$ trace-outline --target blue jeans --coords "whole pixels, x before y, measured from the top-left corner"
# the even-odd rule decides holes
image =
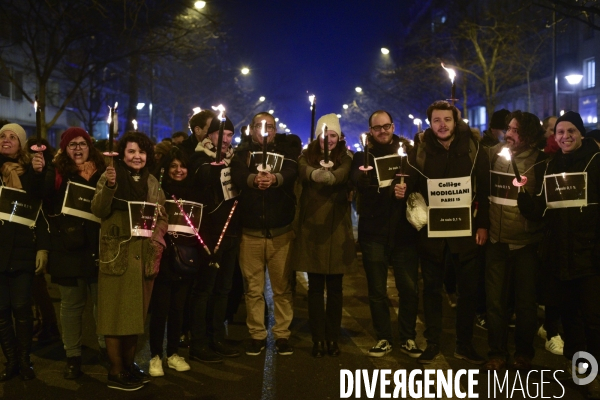
[[[479,272],[479,265],[476,257],[466,261],[459,261],[459,255],[446,253],[444,259],[449,257],[454,268],[456,278],[457,292],[456,323],[456,343],[458,347],[470,346],[472,342],[473,330],[473,323],[477,301],[477,287]],[[421,268],[424,285],[423,298],[426,327],[424,335],[428,343],[439,344],[442,328],[442,288],[444,280],[445,262],[438,263],[425,259],[421,259]],[[444,251],[449,252],[447,245]]]
[[[418,306],[418,256],[415,248],[411,246],[396,246],[392,247],[374,242],[362,241],[360,244],[363,256],[363,260],[368,286],[369,305],[377,340],[384,339],[393,342],[389,308],[390,304],[387,294],[387,277],[389,264],[393,267],[396,289],[398,290],[400,305],[398,315],[400,340],[404,342],[410,339],[414,340],[417,334],[415,329]]]
[[[98,286],[97,282],[90,283],[86,279],[77,278],[77,286],[67,286],[59,285],[59,290],[61,295],[60,318],[62,329],[62,338],[67,357],[72,357],[81,356],[82,338],[83,315],[89,291],[89,295],[93,304],[93,317],[97,323],[97,304]],[[98,343],[101,348],[106,348],[106,346],[103,335],[98,335]]]

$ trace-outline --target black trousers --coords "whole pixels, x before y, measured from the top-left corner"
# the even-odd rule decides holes
[[[326,275],[322,274],[308,273],[309,288],[308,291],[308,302],[309,322],[312,334],[313,342],[324,341],[338,341],[341,324],[343,299],[342,286],[343,274]],[[325,306],[325,286],[327,290],[327,300]]]

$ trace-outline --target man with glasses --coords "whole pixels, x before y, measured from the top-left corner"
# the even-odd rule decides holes
[[[400,298],[400,306],[398,314],[401,351],[411,357],[415,358],[420,356],[422,352],[415,343],[416,332],[415,328],[418,304],[418,260],[415,247],[417,232],[406,220],[406,203],[394,199],[395,189],[402,190],[399,185],[381,187],[375,169],[364,171],[360,169],[367,156],[372,167],[376,158],[397,154],[400,146],[400,138],[394,134],[394,124],[391,116],[387,111],[380,110],[373,113],[369,119],[368,145],[363,152],[357,152],[353,159],[351,178],[358,190],[359,218],[358,235],[368,286],[369,305],[377,342],[367,353],[372,357],[382,357],[392,350],[393,337],[390,318],[389,301],[387,294],[387,277],[389,264],[393,267],[396,287]],[[404,171],[408,168],[405,164]]]
[[[268,269],[270,282],[273,294],[275,323],[272,329],[276,342],[277,353],[281,355],[293,355],[293,348],[287,343],[290,335],[289,326],[293,317],[292,270],[288,260],[290,246],[294,236],[292,225],[295,214],[295,202],[294,185],[298,174],[297,161],[301,151],[301,141],[296,135],[277,134],[275,121],[272,115],[264,111],[254,116],[251,126],[251,141],[244,141],[238,147],[231,162],[232,181],[241,191],[238,211],[241,215],[242,227],[242,236],[240,246],[240,265],[246,288],[245,300],[247,311],[247,325],[252,339],[246,348],[246,355],[259,355],[265,347],[267,335],[264,318],[265,300],[264,296],[265,280],[265,269]],[[266,172],[262,167],[263,146],[265,142],[268,158]]]

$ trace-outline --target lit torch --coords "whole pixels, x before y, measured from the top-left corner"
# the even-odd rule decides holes
[[[222,155],[221,148],[222,150],[223,140],[224,126],[226,121],[225,110],[224,106],[221,103],[218,107],[212,106],[212,109],[220,112],[218,116],[220,121],[218,135],[218,139],[216,149],[216,159],[214,163],[211,163],[211,165],[221,165],[222,163],[221,158],[222,160]]]
[[[313,95],[309,96],[309,101],[311,104],[311,134],[310,138],[311,142],[314,140],[315,136],[315,122],[316,102],[316,97],[313,93]]]
[[[42,126],[41,115],[41,108],[38,104],[38,99],[37,94],[35,97],[34,108],[36,120],[36,144],[30,147],[35,152],[42,152],[46,150],[46,146],[42,145],[41,141],[42,137],[41,131]]]
[[[372,169],[373,168],[369,165],[369,161],[368,142],[369,144],[368,136],[366,133],[362,133],[364,134],[361,134],[361,140],[363,147],[364,159],[363,166],[359,167],[360,170],[366,173],[368,171]]]
[[[515,179],[513,181],[513,185],[519,188],[523,186],[527,183],[527,176],[521,176],[519,172],[515,161],[511,151],[508,147],[503,147],[501,151],[498,155],[503,157],[507,160],[510,161],[515,175]]]
[[[404,150],[404,145],[400,144],[400,146],[398,150],[398,154],[400,158],[400,163],[399,174],[395,175],[400,177],[400,184],[404,184],[404,177],[408,175],[403,174],[403,168],[402,161],[403,163],[403,158],[407,156],[407,155]]]
[[[266,130],[266,120],[261,120],[262,127],[261,128],[261,132],[263,139],[263,149],[262,166],[262,170],[263,172],[267,172],[267,144],[268,134]]]
[[[450,100],[452,104],[453,106],[456,100],[455,95],[455,81],[456,73],[453,69],[444,67],[444,63],[441,63],[441,65],[448,73],[449,77],[451,81],[451,96]]]

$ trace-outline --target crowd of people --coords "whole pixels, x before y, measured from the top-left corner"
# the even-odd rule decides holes
[[[189,120],[190,135],[176,131],[171,140],[155,144],[143,132],[129,131],[119,139],[114,157],[100,151],[86,130],[72,126],[62,134],[58,151],[30,152],[23,127],[10,122],[0,129],[0,236],[3,240],[0,261],[0,343],[7,362],[0,380],[36,378],[29,356],[32,346],[34,281],[47,272],[60,291],[60,326],[66,357],[64,379],[81,377],[82,320],[88,299],[93,305],[100,351],[109,363],[107,387],[132,391],[164,373],[164,366],[180,372],[192,369],[181,353],[182,341],[189,345],[188,360],[214,364],[243,353],[227,340],[225,322],[241,296],[231,296],[236,274],[241,273],[249,338],[243,351],[250,356],[260,355],[267,345],[266,298],[267,275],[272,291],[275,349],[281,357],[293,354],[289,328],[294,315],[293,298],[296,271],[307,272],[309,321],[315,358],[340,356],[344,277],[357,263],[351,216],[352,203],[358,212],[358,241],[365,273],[371,317],[377,341],[367,355],[380,358],[392,351],[397,336],[401,352],[423,364],[432,363],[441,354],[442,312],[444,290],[457,310],[455,357],[494,371],[510,368],[531,370],[536,333],[547,339],[545,348],[570,360],[583,350],[600,360],[600,327],[596,283],[600,283],[599,145],[575,111],[540,121],[533,113],[498,110],[483,137],[461,120],[459,109],[446,101],[437,101],[426,110],[430,126],[411,141],[396,135],[392,116],[384,110],[375,111],[368,120],[369,129],[363,151],[352,154],[348,149],[336,114],[322,115],[316,126],[326,125],[326,132],[303,149],[298,136],[277,133],[273,115],[263,112],[256,114],[238,146],[233,148],[234,122],[204,109]],[[148,373],[134,362],[139,337],[149,317],[150,356]],[[398,332],[393,333],[387,289],[388,271],[391,267],[399,297]],[[474,324],[487,329],[489,350],[485,358],[472,345]],[[417,346],[416,323],[420,295],[423,299],[426,349]],[[511,360],[507,344],[509,325],[515,324],[515,352]],[[600,384],[597,379],[588,385],[591,397],[600,399]],[[537,321],[538,304],[546,308],[542,327]],[[383,164],[396,173],[385,175]],[[424,290],[419,291],[419,270]]]

